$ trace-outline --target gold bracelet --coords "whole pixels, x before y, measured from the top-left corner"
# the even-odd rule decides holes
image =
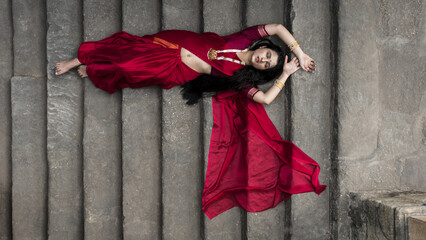
[[[277,80],[276,80],[274,84],[276,86],[279,88],[281,89],[279,90],[283,89],[284,85],[283,83]]]
[[[300,45],[296,42],[298,41],[294,41],[294,42],[288,45],[289,49],[292,51],[297,47]]]

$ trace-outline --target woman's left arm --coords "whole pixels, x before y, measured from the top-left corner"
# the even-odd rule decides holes
[[[297,41],[295,39],[292,35],[282,24],[265,24],[265,29],[269,35],[277,35],[287,46]],[[296,46],[292,51],[296,56],[299,60],[300,63],[300,67],[304,70],[310,72],[314,72],[316,68],[316,63],[311,57],[304,53],[300,46]]]

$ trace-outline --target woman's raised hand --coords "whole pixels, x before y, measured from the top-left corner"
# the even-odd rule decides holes
[[[300,65],[300,67],[304,70],[311,73],[315,72],[316,68],[316,64],[315,60],[314,60],[309,56],[306,54],[304,53],[299,57],[298,58]]]
[[[283,73],[289,76],[295,72],[300,69],[299,61],[297,57],[295,57],[289,62],[287,62],[288,58],[287,54],[285,57],[285,61],[284,66]]]

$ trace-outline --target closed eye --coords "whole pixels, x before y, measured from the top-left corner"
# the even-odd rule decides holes
[[[267,58],[271,59],[269,58],[271,58],[271,52],[269,50],[267,53]]]
[[[268,61],[265,65],[265,68],[269,68],[270,65]]]

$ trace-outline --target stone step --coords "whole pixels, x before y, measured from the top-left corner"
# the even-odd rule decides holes
[[[14,75],[25,76],[44,77],[46,73],[46,63],[45,59],[46,49],[46,34],[46,14],[45,1],[39,0],[17,0],[12,3],[13,19],[13,35],[14,63],[13,67],[14,71]]]
[[[11,81],[12,123],[12,180],[13,184],[12,189],[12,220],[13,238],[18,239],[46,239],[47,235],[47,193],[46,134],[45,84],[43,78],[14,76]]]
[[[418,192],[355,192],[350,194],[350,203],[349,201],[350,210],[348,215],[351,219],[351,235],[356,239],[364,239],[368,240],[373,239],[412,239],[410,231],[416,229],[410,229],[410,217],[426,216],[426,193]]]
[[[12,44],[13,40],[12,27],[11,1],[5,0],[0,2],[0,27],[1,31],[0,38],[0,115],[0,143],[0,220],[0,239],[11,239],[11,223],[10,219],[11,215],[11,156],[11,125],[10,82],[13,72],[13,53]]]
[[[321,167],[319,179],[321,183],[328,185],[330,173],[330,142],[331,122],[330,115],[331,83],[329,74],[330,60],[330,17],[329,2],[292,1],[292,11],[297,12],[292,22],[292,28],[295,38],[302,47],[304,51],[319,63],[318,70],[313,74],[300,70],[290,79],[291,105],[291,140],[307,154],[317,161]],[[314,193],[300,194],[292,196],[291,202],[292,238],[297,239],[326,239],[330,238],[329,223],[329,198],[327,190],[319,196]]]
[[[162,140],[163,148],[162,182],[163,222],[163,239],[201,239],[203,233],[202,220],[203,215],[201,206],[202,182],[203,176],[202,171],[203,167],[202,154],[202,142],[200,111],[200,105],[191,106],[187,106],[181,96],[179,87],[175,87],[171,89],[163,91],[163,100],[162,104],[163,108],[162,124],[163,130]],[[196,0],[183,1],[165,0],[162,5],[163,29],[184,29],[192,31],[199,32],[201,28],[201,8],[200,1]]]
[[[83,118],[83,86],[82,81],[74,70],[60,76],[54,75],[55,63],[76,57],[77,49],[82,39],[82,13],[81,0],[47,0],[47,22],[49,27],[47,31],[47,58],[48,62],[47,71],[47,154],[49,170],[48,213],[49,222],[48,231],[49,239],[64,239],[65,235],[69,239],[82,239],[84,234],[83,199],[83,174],[82,170],[83,162],[82,148]]]
[[[242,1],[236,0],[222,0],[218,1],[204,1],[203,11],[204,25],[204,32],[214,32],[220,35],[227,35],[241,30],[242,28],[243,17],[244,12]],[[235,240],[242,239],[242,225],[243,227],[241,216],[242,210],[239,208],[233,208],[219,215],[212,220],[210,220],[203,212],[204,218],[204,223],[205,227],[204,234],[206,239],[216,240]],[[212,102],[211,98],[203,98],[203,115],[204,153],[204,180],[205,180],[208,163],[208,159],[213,120]]]
[[[287,213],[285,210],[285,204],[284,202],[272,209],[257,213],[247,213],[247,237],[250,239],[282,239],[285,234],[284,228],[285,224],[284,220]],[[284,8],[284,0],[278,1],[271,0],[263,1],[249,0],[247,3],[247,12],[246,16],[247,26],[272,23],[283,23],[285,16],[284,14],[290,14],[283,12]],[[285,103],[284,94],[280,93],[271,105],[265,106],[267,113],[279,132],[283,137],[285,122]],[[272,82],[264,86],[265,90],[272,86]],[[274,39],[276,43],[281,43],[281,40]],[[260,19],[259,16],[263,16]]]
[[[13,61],[14,76],[11,81],[12,130],[12,220],[13,238],[20,239],[45,239],[47,235],[47,172],[46,149],[46,59],[45,55],[46,47],[45,39],[46,28],[45,19],[46,13],[45,2],[40,0],[17,0],[12,3],[13,19]]]
[[[162,109],[161,100],[161,91],[159,87],[148,87],[139,89],[123,89],[122,104],[122,132],[123,150],[122,154],[123,160],[123,233],[124,239],[161,239],[161,222],[162,216],[161,191],[161,166],[162,162],[161,149],[161,125],[162,121],[161,116]],[[123,30],[139,36],[156,33],[161,30],[161,5],[160,1],[145,0],[139,1],[123,0]]]
[[[111,95],[104,91],[95,87],[91,81],[84,81],[84,128],[83,132],[84,180],[84,232],[85,239],[122,239],[122,194],[121,119],[121,91]],[[83,4],[83,11],[84,41],[99,40],[121,30],[121,1],[117,0],[99,1],[91,1],[85,0]]]

